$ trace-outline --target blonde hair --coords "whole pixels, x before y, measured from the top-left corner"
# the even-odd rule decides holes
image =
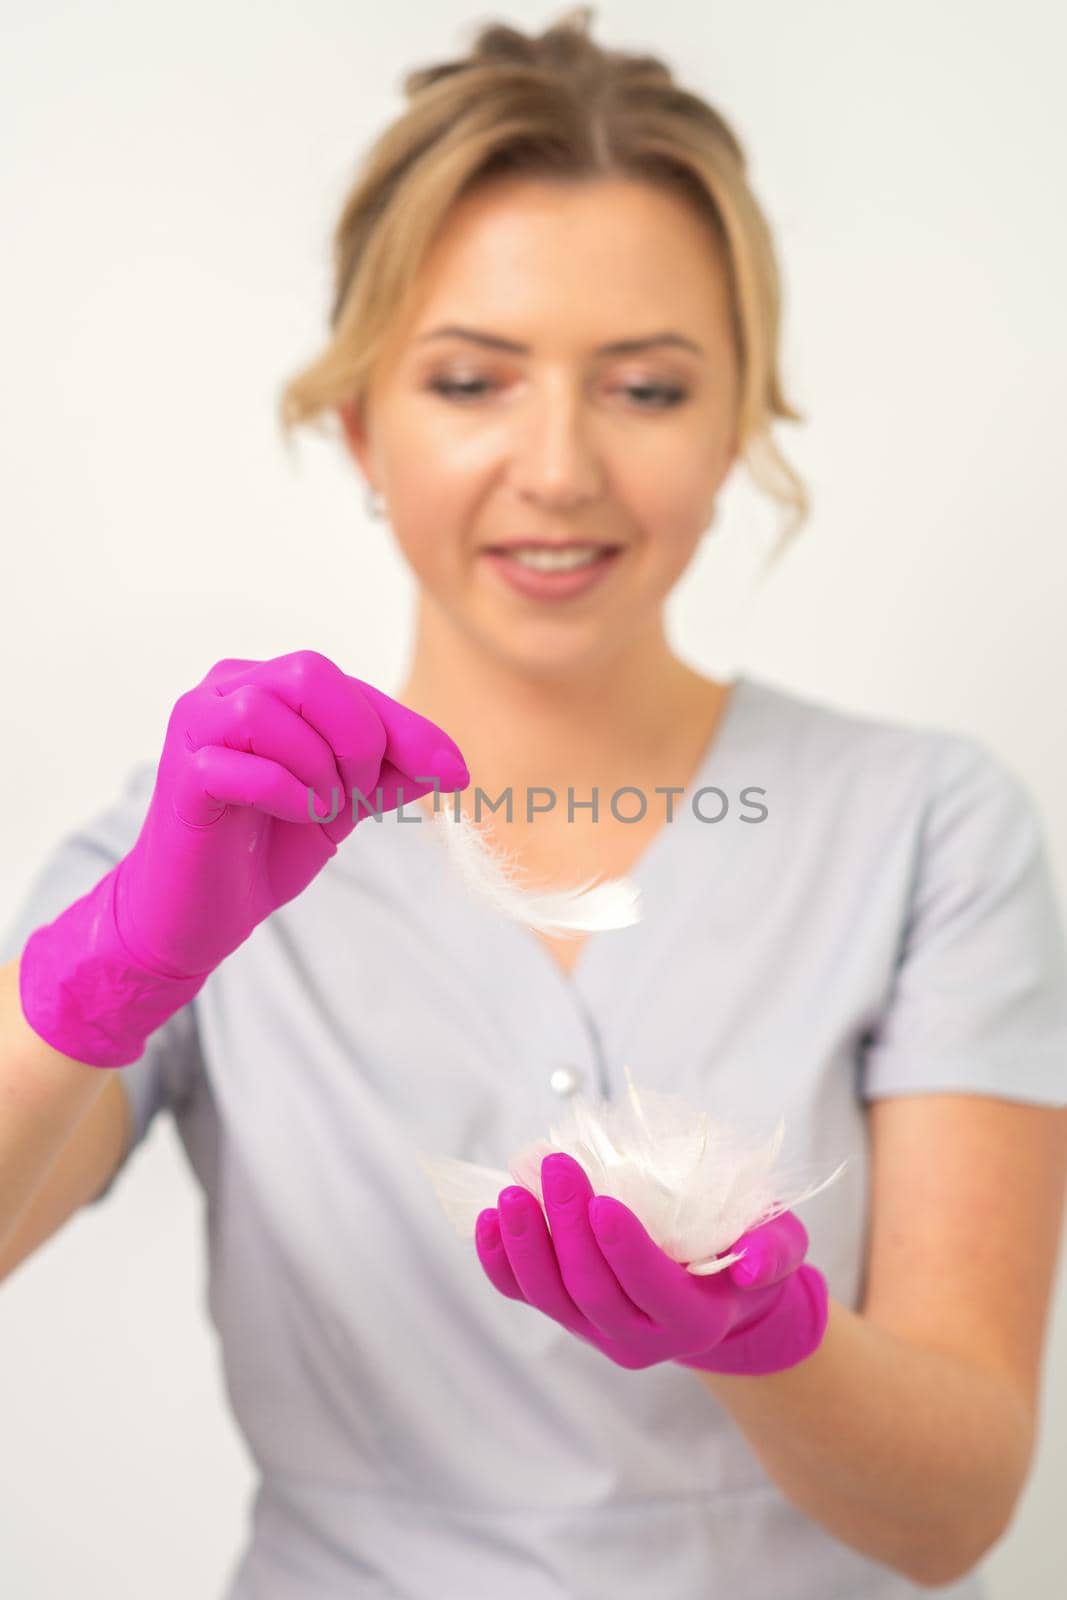
[[[810,502],[804,483],[776,445],[770,430],[774,420],[806,421],[784,398],[779,370],[781,287],[775,250],[767,220],[748,182],[746,155],[730,125],[707,101],[677,84],[669,68],[658,58],[604,49],[587,34],[595,7],[584,5],[567,12],[537,37],[500,22],[482,25],[466,58],[413,69],[402,81],[408,107],[370,147],[333,233],[333,295],[328,343],[314,361],[284,384],[279,405],[280,430],[287,445],[293,428],[318,419],[329,422],[337,405],[360,402],[395,314],[404,311],[423,259],[454,203],[481,181],[505,174],[571,182],[623,177],[652,182],[683,196],[709,221],[725,253],[740,378],[737,447],[756,483],[793,513],[771,560],[808,518]]]

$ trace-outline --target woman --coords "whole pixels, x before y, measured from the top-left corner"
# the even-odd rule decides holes
[[[166,1105],[210,1203],[210,1295],[235,1412],[262,1472],[253,1528],[228,1600],[350,1595],[775,1597],[981,1595],[975,1564],[1009,1524],[1032,1459],[1064,1174],[1067,996],[1062,932],[1036,813],[1010,769],[975,739],[844,714],[747,676],[718,683],[680,661],[664,634],[663,605],[713,518],[717,493],[738,456],[802,519],[805,493],[768,432],[790,409],[778,382],[778,281],[771,239],[732,130],[653,59],[605,52],[589,39],[587,9],[537,36],[486,26],[468,58],[411,74],[408,110],[374,147],[338,223],[331,342],[284,394],[285,425],[334,418],[415,574],[418,602],[411,666],[395,699],[310,650],[268,662],[222,661],[176,703],[159,764],[137,768],[122,798],[54,853],[7,937],[2,1114],[3,1269],[8,1272],[79,1204],[103,1197],[129,1149],[120,1122],[129,1099],[134,1143]],[[483,1216],[474,1248],[459,1247],[414,1159],[419,1150],[496,1165],[547,1126],[575,1087],[617,1096],[628,1063],[636,1078],[735,1118],[784,1114],[798,1156],[824,1173],[848,1156],[844,1178],[749,1241],[754,1273],[718,1277],[701,1301],[623,1207],[592,1208],[586,1175],[565,1156],[544,1166],[544,1202],[512,1185]],[[466,895],[424,821],[434,786],[514,801],[480,823],[537,879],[631,873],[642,886],[646,916],[636,928],[556,941],[503,922]],[[313,823],[307,800],[382,784],[382,822],[356,804]]]

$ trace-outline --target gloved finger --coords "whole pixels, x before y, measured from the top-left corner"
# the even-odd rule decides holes
[[[174,806],[178,815],[193,827],[204,827],[216,822],[228,805],[247,806],[285,821],[310,823],[307,790],[293,774],[275,762],[257,755],[218,746],[205,745],[193,753],[179,770],[174,792]]]
[[[466,788],[470,781],[470,775],[459,747],[438,725],[389,696],[375,686],[353,677],[347,677],[347,683],[357,686],[380,717],[388,736],[386,755],[391,763],[410,780],[437,776],[446,790]]]
[[[589,1203],[588,1211],[594,1235],[627,1297],[645,1314],[645,1320],[670,1331],[684,1343],[706,1339],[709,1347],[717,1336],[715,1325],[716,1300],[721,1300],[721,1332],[728,1330],[730,1309],[719,1285],[688,1273],[681,1264],[672,1260],[652,1238],[631,1209],[609,1196],[598,1196]]]
[[[562,1151],[545,1156],[541,1168],[542,1188],[560,1274],[568,1294],[583,1315],[602,1333],[617,1340],[648,1332],[652,1324],[648,1316],[627,1295],[593,1233],[588,1211],[593,1192],[588,1177],[578,1162]]]
[[[264,685],[308,722],[330,746],[347,791],[352,785],[372,794],[389,741],[389,734],[372,700],[327,657],[313,650],[301,650],[238,669],[232,678],[218,677],[212,687],[222,696],[237,692],[249,682]]]
[[[440,786],[446,791],[465,788],[471,779],[459,748],[439,726],[362,680],[346,675],[332,660],[316,651],[304,650],[260,662],[228,657],[216,663],[202,681],[222,697],[253,681],[268,686],[318,731],[331,747],[342,781],[344,805],[339,816],[325,827],[332,842],[338,845],[377,804],[376,788],[382,788],[382,810],[394,810],[402,786],[404,799],[412,801]],[[353,788],[367,795],[367,806],[358,798],[352,803]]]
[[[358,823],[370,817],[394,811],[402,801],[405,806],[441,787],[438,779],[417,783],[400,771],[386,758],[381,762],[381,768],[373,787],[369,790],[358,784],[352,784],[339,796],[336,790],[330,789],[327,808],[318,812],[319,818],[336,812],[329,822],[321,823],[322,831],[333,844],[339,846],[349,835]],[[424,820],[418,812],[406,811],[407,822],[420,825]]]
[[[497,1290],[508,1298],[525,1301],[524,1296],[515,1278],[502,1243],[498,1214],[496,1208],[489,1208],[478,1214],[475,1227],[475,1246],[477,1255],[486,1275]]]
[[[380,770],[371,790],[366,791],[367,807],[356,795],[356,804],[360,818],[370,814],[371,809],[377,809],[377,787],[382,789],[381,810],[392,811],[401,801],[407,808],[421,796],[434,792],[435,788],[442,793],[449,793],[449,786],[443,783],[435,773],[428,773],[422,782],[416,782],[414,778],[401,770],[387,757],[383,757]],[[408,811],[408,816],[418,814]],[[457,788],[466,786],[456,783]]]
[[[293,774],[302,785],[325,803],[315,808],[317,816],[328,815],[335,794],[339,805],[343,784],[330,744],[301,716],[263,684],[245,682],[227,696],[207,691],[184,702],[184,748],[197,749],[207,745],[226,746],[273,760]]]
[[[529,1304],[515,1278],[502,1243],[497,1209],[490,1208],[480,1213],[476,1221],[475,1236],[476,1251],[486,1276],[497,1290],[507,1297]],[[565,1330],[624,1367],[643,1364],[631,1362],[627,1348],[613,1349],[586,1320],[575,1311],[575,1320],[561,1324]]]
[[[502,1242],[514,1277],[526,1301],[572,1332],[589,1332],[589,1326],[582,1310],[574,1302],[563,1280],[553,1243],[540,1205],[531,1193],[520,1186],[510,1186],[500,1191],[498,1199]]]
[[[745,1255],[726,1270],[737,1287],[763,1287],[778,1282],[796,1269],[804,1259],[809,1245],[808,1232],[797,1215],[791,1211],[787,1211],[745,1234],[730,1249],[744,1249]]]

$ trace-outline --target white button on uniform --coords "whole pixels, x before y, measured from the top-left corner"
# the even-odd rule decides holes
[[[550,1084],[555,1093],[561,1097],[567,1097],[576,1093],[581,1088],[582,1080],[582,1073],[575,1066],[567,1065],[555,1069],[550,1077]]]

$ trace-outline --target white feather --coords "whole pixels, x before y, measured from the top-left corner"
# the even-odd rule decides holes
[[[458,1235],[472,1239],[478,1212],[496,1206],[500,1189],[515,1183],[526,1188],[544,1205],[540,1182],[541,1160],[554,1151],[566,1151],[584,1168],[595,1194],[611,1195],[633,1211],[656,1244],[694,1275],[709,1275],[725,1269],[744,1252],[723,1254],[742,1234],[813,1196],[838,1178],[848,1164],[846,1159],[827,1177],[790,1194],[789,1188],[816,1175],[777,1164],[786,1126],[781,1117],[767,1139],[693,1109],[681,1097],[644,1090],[640,1099],[629,1068],[625,1068],[628,1092],[624,1101],[591,1103],[579,1093],[570,1100],[567,1114],[549,1130],[549,1137],[524,1146],[512,1156],[506,1171],[455,1159],[417,1155]]]
[[[490,843],[464,812],[450,812],[444,807],[434,812],[432,820],[467,890],[483,900],[499,913],[539,931],[562,935],[622,928],[641,921],[640,888],[626,877],[601,880],[589,878],[572,886],[555,889],[540,889],[523,885],[516,855]]]

